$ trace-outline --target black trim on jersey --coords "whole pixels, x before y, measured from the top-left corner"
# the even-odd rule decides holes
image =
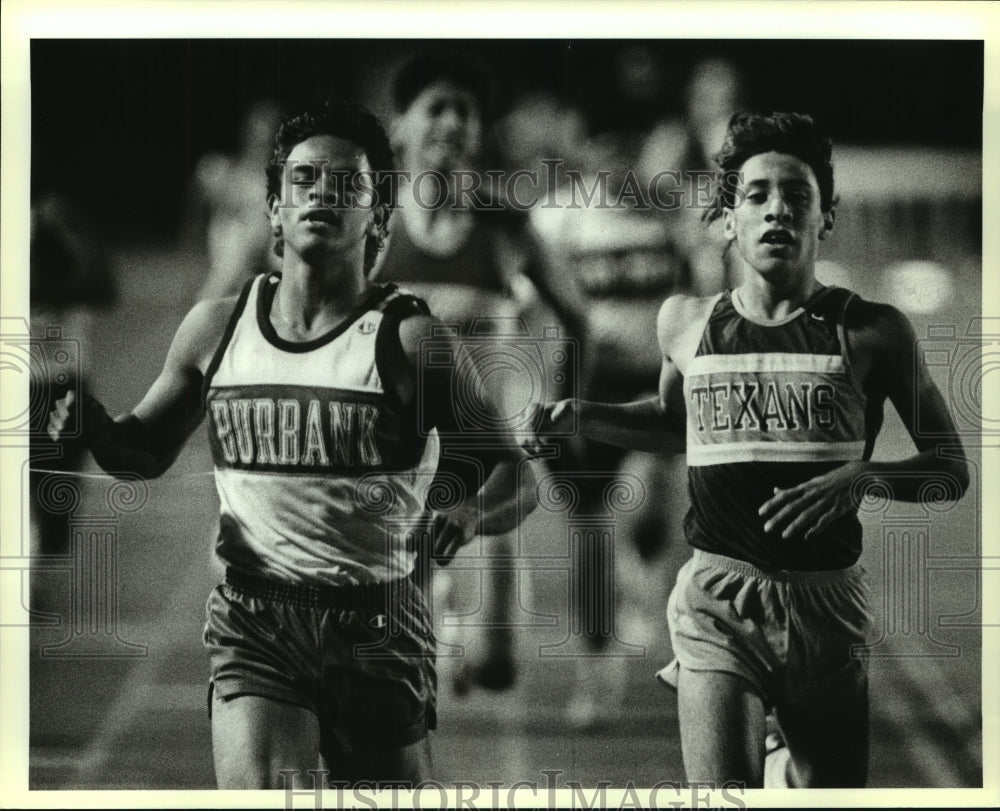
[[[856,375],[851,356],[851,349],[846,327],[846,313],[852,301],[861,299],[857,293],[849,289],[837,286],[830,286],[820,290],[806,306],[808,311],[835,325],[838,340],[845,373],[850,381],[855,394],[867,401],[867,394],[864,390],[863,383]]]
[[[845,366],[845,370],[849,376],[857,394],[865,400],[865,424],[866,440],[862,458],[866,461],[871,459],[876,441],[884,422],[884,413],[885,397],[872,395],[865,388],[865,381],[858,377],[853,364],[853,352],[847,327],[848,309],[854,301],[860,303],[865,300],[852,290],[845,299],[838,324],[838,335],[840,339]]]
[[[852,291],[844,291],[848,294],[844,298],[842,307],[838,315],[837,328],[845,370],[851,381],[856,393],[867,400],[867,394],[864,389],[864,382],[856,374],[853,362],[851,347],[846,325],[847,313],[848,308],[853,301],[862,299]]]
[[[319,348],[331,342],[348,330],[365,313],[376,308],[379,303],[395,289],[394,285],[380,286],[348,314],[341,323],[328,332],[314,339],[299,342],[286,340],[279,336],[270,321],[269,314],[277,286],[271,280],[281,278],[281,271],[274,271],[262,281],[257,300],[256,314],[258,327],[265,340],[280,350],[296,353],[308,352]]]
[[[203,381],[201,395],[202,402],[207,408],[207,399],[211,381],[219,366],[232,337],[239,319],[245,308],[253,285],[261,275],[258,275],[248,280],[244,286],[228,322],[222,338],[207,368]]]
[[[718,335],[711,329],[716,322],[734,316],[763,330],[776,330],[786,328],[797,323],[802,324],[805,318],[811,317],[832,327],[836,335],[842,358],[844,354],[843,320],[847,302],[858,295],[851,290],[836,286],[823,286],[816,291],[798,307],[785,317],[772,322],[758,321],[745,315],[737,306],[733,290],[728,289],[719,294],[706,319],[694,357],[710,354],[739,354],[739,350],[733,347],[724,352],[715,345]],[[858,382],[851,374],[851,382],[857,393],[862,393],[857,387]]]
[[[416,434],[416,400],[409,404],[404,403],[393,383],[397,378],[401,370],[407,370],[409,362],[403,349],[399,335],[399,326],[404,319],[418,315],[430,315],[429,308],[423,300],[410,294],[402,294],[386,303],[375,342],[375,366],[381,380],[385,397],[401,415],[412,409],[414,418],[413,430]],[[417,389],[416,372],[413,376],[414,393]]]
[[[383,397],[396,414],[398,436],[403,446],[412,451],[411,466],[415,466],[424,452],[427,438],[421,435],[419,429],[419,410],[415,395],[418,388],[416,373],[409,369],[409,362],[403,349],[399,335],[399,326],[404,319],[418,315],[430,315],[429,308],[423,300],[405,292],[386,302],[383,308],[383,316],[375,339],[374,356],[376,370],[382,383]],[[395,384],[401,374],[409,374],[412,378],[414,396],[411,403],[404,402]]]
[[[802,306],[806,312],[814,313],[834,323],[842,323],[843,309],[847,300],[855,293],[845,288],[831,285],[822,287],[811,296]]]

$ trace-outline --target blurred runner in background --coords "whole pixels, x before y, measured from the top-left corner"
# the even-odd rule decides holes
[[[271,250],[272,243],[267,208],[262,204],[260,194],[262,167],[270,157],[274,135],[280,120],[280,108],[270,100],[260,100],[251,106],[242,121],[239,152],[234,155],[213,152],[202,157],[196,167],[194,177],[195,211],[208,259],[208,275],[197,296],[199,300],[224,297],[238,293],[248,278],[265,271],[276,269],[280,263]]]
[[[585,123],[578,112],[564,101],[535,95],[525,98],[508,117],[507,130],[521,135],[522,143],[511,146],[512,153],[563,160],[553,199],[546,198],[530,212],[533,223],[549,255],[549,266],[560,270],[559,284],[552,286],[564,310],[584,313],[580,326],[582,369],[578,392],[584,397],[606,401],[624,401],[656,392],[660,358],[655,339],[656,313],[665,296],[688,288],[688,262],[671,229],[677,213],[645,208],[623,193],[630,173],[635,174],[635,146],[640,133],[621,129],[630,122],[602,119]],[[615,718],[625,697],[627,656],[636,656],[654,638],[649,606],[659,604],[667,588],[667,576],[657,564],[668,544],[680,538],[680,517],[686,508],[683,465],[581,436],[562,444],[562,464],[569,470],[588,473],[575,478],[580,497],[577,516],[606,514],[605,491],[623,475],[642,480],[647,496],[638,510],[616,516],[616,541],[613,545],[589,533],[583,541],[574,562],[579,582],[587,584],[573,610],[582,630],[573,683],[566,706],[568,721],[582,728]],[[523,141],[539,143],[531,150]]]
[[[480,159],[491,98],[490,77],[476,61],[461,56],[426,53],[408,60],[399,70],[392,85],[395,114],[390,133],[400,168],[410,175],[400,183],[397,212],[387,248],[373,272],[375,280],[396,282],[423,298],[438,318],[480,343],[496,341],[496,361],[502,359],[504,338],[518,339],[518,318],[537,336],[542,327],[561,323],[549,306],[551,275],[530,232],[526,214],[509,206],[498,191],[485,183]],[[487,567],[482,578],[484,607],[478,617],[486,626],[477,640],[467,633],[474,626],[441,629],[441,642],[465,646],[466,654],[453,674],[453,687],[461,695],[474,685],[498,691],[513,685],[517,668],[513,652],[513,612],[518,574],[511,567],[514,550],[512,537],[483,538],[483,555],[502,568]],[[540,398],[553,391],[550,373],[535,381],[500,371],[488,352],[480,353],[482,382],[506,405],[508,416],[524,411],[529,397]],[[434,580],[435,605],[454,608],[457,597],[451,576],[439,571]],[[480,183],[474,193],[462,194],[458,189]]]

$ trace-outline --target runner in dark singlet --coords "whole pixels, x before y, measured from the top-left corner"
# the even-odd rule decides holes
[[[685,770],[690,781],[738,781],[746,786],[861,787],[868,774],[868,679],[864,648],[870,623],[867,578],[860,564],[861,530],[856,514],[863,491],[871,486],[907,502],[947,493],[958,499],[968,486],[967,464],[945,401],[924,367],[910,323],[892,306],[864,301],[850,291],[822,286],[814,275],[819,244],[833,228],[835,216],[831,143],[806,115],[734,115],[717,161],[723,173],[716,211],[745,279],[736,290],[709,297],[673,296],[664,303],[657,322],[662,361],[659,397],[621,406],[567,400],[545,408],[543,427],[561,425],[574,411],[585,434],[624,446],[687,451],[691,505],[685,528],[695,555],[680,571],[667,609],[675,660],[659,677],[676,688]],[[897,462],[872,462],[870,456],[888,398],[915,442],[917,453]],[[777,723],[776,746],[767,745],[765,714],[770,711]]]
[[[503,329],[531,309],[537,309],[551,279],[542,271],[540,254],[528,230],[527,214],[505,206],[486,186],[473,194],[457,195],[456,173],[480,171],[479,158],[489,97],[489,77],[473,60],[427,53],[405,63],[396,76],[393,89],[396,118],[392,127],[393,144],[405,175],[400,185],[399,204],[387,249],[375,269],[373,279],[398,283],[423,298],[441,322],[458,327],[463,337],[474,333],[480,340]],[[474,685],[497,690],[510,688],[516,676],[511,614],[515,599],[516,573],[507,565],[485,569],[480,651],[460,627],[442,627],[443,641],[474,651],[453,672],[453,685],[460,695]],[[484,369],[484,382],[510,410],[517,411],[531,382],[505,374],[492,378]],[[514,553],[510,537],[483,538],[483,554],[501,564]],[[435,575],[435,600],[445,607],[454,607],[454,584],[447,572]]]

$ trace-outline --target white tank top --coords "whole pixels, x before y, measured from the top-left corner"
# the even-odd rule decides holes
[[[405,406],[384,382],[380,360],[393,340],[398,348],[398,321],[418,311],[419,301],[386,285],[330,333],[308,342],[288,342],[275,333],[268,314],[281,274],[258,275],[245,289],[205,377],[205,404],[221,510],[217,553],[225,564],[242,572],[305,585],[333,585],[380,582],[406,577],[414,568],[413,534],[418,528],[439,456],[438,434],[418,435],[416,408]]]

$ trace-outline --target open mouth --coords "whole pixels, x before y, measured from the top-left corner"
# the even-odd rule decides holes
[[[778,245],[794,245],[794,239],[790,232],[784,230],[776,229],[767,231],[762,237],[760,241],[765,244]]]
[[[339,214],[329,208],[317,208],[308,211],[307,213],[303,214],[301,219],[308,222],[315,222],[324,223],[330,225],[335,225],[339,223],[340,219]]]

